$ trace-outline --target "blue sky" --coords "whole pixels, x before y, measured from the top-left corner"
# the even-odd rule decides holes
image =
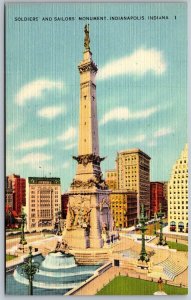
[[[77,67],[83,56],[84,25],[88,22],[79,20],[79,17],[94,16],[106,16],[106,21],[89,21],[90,27],[90,45],[94,60],[98,66],[97,82],[97,97],[99,132],[100,156],[108,157],[102,164],[102,171],[115,168],[115,160],[117,151],[138,147],[151,157],[151,181],[168,180],[174,163],[187,141],[187,60],[186,5],[182,3],[144,4],[49,4],[6,4],[6,170],[7,174],[16,173],[24,177],[33,176],[49,176],[60,177],[63,191],[67,190],[75,174],[76,162],[72,160],[72,155],[77,155],[79,104],[79,75]],[[38,17],[38,21],[15,21],[14,17]],[[122,16],[135,16],[137,20],[110,20],[110,17],[120,17]],[[55,21],[53,17],[74,17],[75,21]],[[148,16],[168,16],[167,20],[148,20]],[[53,21],[42,21],[42,17],[52,17]],[[140,16],[144,16],[144,20],[139,20]]]

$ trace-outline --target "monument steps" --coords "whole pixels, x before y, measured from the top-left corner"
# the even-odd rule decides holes
[[[105,263],[109,261],[109,253],[107,252],[96,252],[90,251],[92,252],[79,252],[71,253],[75,255],[75,259],[77,264],[84,265],[96,265]]]
[[[173,259],[171,256],[164,261],[158,264],[158,265],[163,267],[163,271],[166,276],[171,280],[174,280],[174,278],[183,272],[184,272],[187,267],[188,266],[181,265],[183,264],[178,264],[177,261],[173,260]]]

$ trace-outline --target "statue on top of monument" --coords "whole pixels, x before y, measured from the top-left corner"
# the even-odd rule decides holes
[[[84,28],[85,37],[84,38],[84,44],[85,50],[90,50],[90,44],[89,29],[89,23],[88,25],[86,24]]]

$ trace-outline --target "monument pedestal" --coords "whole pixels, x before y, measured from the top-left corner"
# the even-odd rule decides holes
[[[153,294],[154,295],[159,296],[163,296],[168,295],[163,291],[158,291]]]
[[[102,238],[90,238],[90,248],[96,248],[94,249],[98,248],[102,248],[104,243]]]
[[[67,230],[65,235],[64,238],[64,239],[67,243],[69,247],[73,249],[74,248],[85,249],[90,247],[90,242],[88,237],[87,234],[86,230],[82,228],[77,228],[75,229]]]

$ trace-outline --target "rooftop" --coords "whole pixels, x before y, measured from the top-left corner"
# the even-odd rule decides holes
[[[117,153],[120,154],[130,154],[137,153],[141,154],[147,158],[150,159],[152,158],[148,156],[148,155],[138,148],[132,148],[134,149],[122,150]]]
[[[29,184],[36,184],[44,182],[49,182],[53,184],[60,184],[61,182],[60,183],[60,178],[54,177],[28,177],[28,180]]]

